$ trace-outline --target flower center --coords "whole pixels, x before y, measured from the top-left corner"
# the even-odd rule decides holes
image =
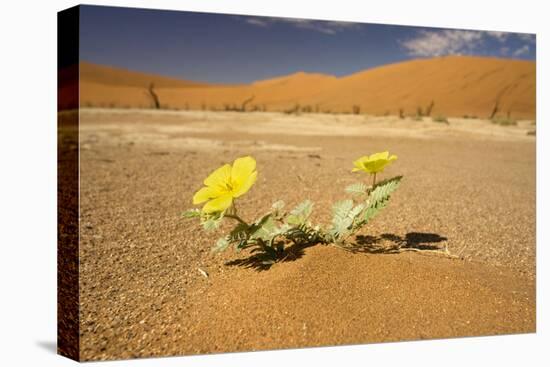
[[[234,191],[233,190],[233,185],[229,182],[225,182],[225,187],[228,192]]]

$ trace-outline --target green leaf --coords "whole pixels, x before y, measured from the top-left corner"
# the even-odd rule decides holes
[[[335,237],[340,237],[348,234],[351,230],[355,221],[356,217],[360,214],[364,207],[364,205],[360,204],[354,207],[352,199],[348,199],[335,203],[332,210],[333,211],[332,226],[329,232]]]
[[[281,211],[284,207],[285,205],[284,201],[280,200],[278,200],[272,204],[272,210],[276,212],[277,212]]]
[[[333,213],[333,219],[337,219],[336,220],[344,218],[348,216],[348,214],[353,207],[353,200],[349,199],[341,201],[340,201],[334,204],[332,209]]]
[[[356,183],[346,187],[345,190],[346,192],[355,195],[364,195],[367,193],[368,187],[368,186],[363,183]]]
[[[375,185],[366,202],[367,206],[363,213],[362,220],[358,225],[359,226],[366,224],[377,215],[378,215],[381,210],[386,207],[392,193],[399,187],[402,177],[403,176],[398,176],[380,182]]]
[[[312,211],[313,205],[310,200],[306,200],[295,207],[289,214],[286,219],[287,223],[292,225],[296,225],[305,224],[310,216]]]
[[[378,202],[384,201],[388,200],[390,196],[399,186],[401,180],[403,176],[398,176],[382,181],[376,184],[370,194],[367,202],[369,207],[376,206]]]
[[[212,231],[218,229],[221,223],[225,213],[221,212],[222,213],[216,213],[205,216],[207,217],[202,218],[201,224],[206,231]]]
[[[235,242],[239,241],[246,240],[250,237],[248,233],[249,227],[247,224],[243,223],[238,223],[229,234],[228,238],[230,242]]]
[[[378,215],[381,210],[386,207],[387,203],[387,201],[382,201],[384,202],[378,202],[376,205],[368,207],[364,212],[362,222],[359,224],[362,225],[367,223],[377,215]]]
[[[281,233],[280,228],[276,224],[271,215],[272,214],[268,214],[261,219],[258,223],[254,225],[254,232],[250,236],[251,239],[255,239],[259,238],[267,242],[270,242]]]
[[[215,245],[212,250],[212,252],[220,252],[226,250],[229,245],[230,245],[230,241],[225,237],[218,239]]]
[[[201,212],[200,209],[194,208],[196,209],[193,209],[187,210],[181,213],[181,217],[186,218],[191,218],[200,217]]]
[[[361,213],[365,208],[365,205],[363,204],[359,204],[352,209],[351,209],[348,215],[348,216],[353,218],[355,220]]]

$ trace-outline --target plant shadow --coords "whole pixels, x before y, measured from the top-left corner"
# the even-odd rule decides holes
[[[409,232],[404,236],[400,236],[393,234],[386,233],[378,236],[358,235],[355,243],[347,244],[345,248],[350,251],[356,253],[389,254],[399,253],[404,249],[426,250],[431,251],[443,249],[438,244],[447,240],[447,238],[434,233]]]
[[[357,236],[354,243],[347,243],[343,248],[348,251],[355,253],[384,254],[395,254],[407,249],[413,249],[416,251],[428,250],[426,251],[442,250],[443,248],[438,244],[447,240],[447,238],[434,233],[411,232],[403,236],[387,233],[382,234],[378,236],[360,235]],[[289,262],[298,260],[304,256],[306,248],[318,245],[315,243],[294,243],[289,246],[280,254],[278,259],[274,261],[263,253],[254,253],[247,257],[226,262],[225,265],[232,266],[236,266],[253,269],[257,271],[265,271],[270,269],[272,265],[278,262]]]
[[[245,258],[233,260],[225,263],[225,265],[232,266],[236,266],[254,269],[258,271],[264,271],[268,270],[277,262],[288,262],[295,261],[303,257],[305,253],[305,249],[316,245],[316,243],[294,243],[289,246],[280,254],[278,259],[274,261],[264,254],[262,253],[257,253]]]

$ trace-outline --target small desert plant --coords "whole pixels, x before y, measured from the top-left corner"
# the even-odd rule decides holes
[[[507,117],[495,117],[491,119],[491,122],[494,124],[502,126],[513,126],[517,125],[517,121],[511,118]]]
[[[399,108],[398,113],[398,115],[400,119],[404,119],[405,117],[404,113],[404,109],[403,108]]]
[[[358,115],[356,114],[360,114],[360,106],[358,105],[353,105],[352,108],[352,113]]]
[[[423,117],[425,116],[424,112],[421,106],[418,106],[416,110],[416,114],[412,117],[414,121],[423,121]]]
[[[444,116],[439,115],[437,116],[432,118],[433,123],[434,122],[439,123],[449,124],[449,123],[448,119]]]
[[[400,184],[402,176],[398,176],[376,183],[377,174],[383,171],[385,167],[398,158],[385,152],[362,157],[353,162],[353,172],[365,172],[373,176],[370,184],[361,182],[348,186],[345,190],[351,197],[334,204],[332,208],[332,219],[330,224],[326,226],[312,224],[310,218],[314,204],[309,200],[305,200],[289,211],[284,210],[285,205],[283,201],[276,201],[266,213],[254,221],[247,221],[241,217],[237,209],[236,202],[251,189],[257,179],[256,162],[251,156],[237,158],[232,165],[226,164],[211,173],[204,181],[205,186],[194,194],[193,205],[203,204],[202,209],[191,209],[181,214],[186,218],[197,218],[205,231],[217,230],[224,219],[234,220],[235,226],[215,243],[213,251],[222,251],[232,246],[238,251],[248,248],[263,265],[270,265],[283,257],[286,245],[293,244],[299,245],[330,244],[343,246],[346,240],[362,228],[386,206],[392,194]]]
[[[295,106],[289,109],[285,110],[284,111],[285,114],[294,114],[299,115],[301,110],[300,106],[301,105],[297,104]]]

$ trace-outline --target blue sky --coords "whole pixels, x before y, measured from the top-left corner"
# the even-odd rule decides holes
[[[502,32],[478,31],[341,22],[333,22],[285,18],[257,17],[189,12],[91,6],[81,6],[80,60],[185,79],[217,83],[245,83],[300,71],[324,73],[341,76],[377,66],[411,59],[450,55],[472,55],[535,60],[536,48],[534,35]]]

